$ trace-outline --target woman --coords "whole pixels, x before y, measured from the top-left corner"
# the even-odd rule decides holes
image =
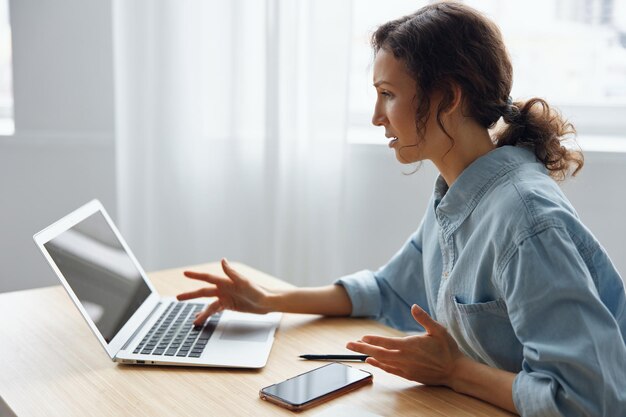
[[[601,246],[583,224],[555,182],[579,171],[583,164],[582,154],[561,143],[574,129],[541,99],[512,102],[509,96],[512,84],[512,67],[498,28],[478,12],[462,4],[440,3],[427,6],[411,15],[383,24],[374,34],[374,83],[378,96],[372,123],[383,127],[400,163],[431,160],[440,171],[431,201],[420,226],[389,263],[376,272],[364,271],[339,279],[334,285],[272,293],[249,282],[222,260],[225,277],[186,271],[185,276],[210,282],[210,287],[178,296],[182,300],[205,296],[218,297],[195,321],[200,324],[216,311],[227,309],[259,313],[274,311],[372,317],[396,328],[427,333],[399,338],[368,336],[346,345],[351,350],[369,355],[367,362],[388,372],[425,384],[442,385],[527,416],[626,415],[626,298],[622,280]],[[502,118],[505,126],[492,136],[489,130]]]

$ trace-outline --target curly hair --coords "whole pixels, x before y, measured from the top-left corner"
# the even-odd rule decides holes
[[[454,101],[454,84],[462,90],[464,110],[483,127],[492,129],[501,118],[506,125],[492,136],[497,147],[508,145],[524,147],[533,150],[538,160],[542,162],[554,179],[561,180],[578,172],[584,164],[582,152],[569,146],[565,142],[574,138],[576,132],[572,124],[563,118],[561,114],[541,98],[532,98],[526,101],[512,101],[510,97],[513,77],[512,65],[499,28],[489,19],[471,7],[456,2],[442,2],[425,6],[414,13],[388,22],[379,27],[372,36],[371,43],[375,53],[382,49],[392,53],[395,58],[403,61],[407,71],[416,81],[416,96],[420,97],[415,116],[416,130],[423,135],[430,112],[430,98],[433,92],[440,92],[443,97],[437,108],[436,118],[439,125],[454,144],[453,140],[444,127],[440,116]]]

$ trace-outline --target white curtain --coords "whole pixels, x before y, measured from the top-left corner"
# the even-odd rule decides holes
[[[223,257],[240,261],[300,285],[330,281],[341,271],[341,227],[347,215],[344,204],[348,74],[351,36],[349,1],[313,0],[228,0],[216,1],[194,0],[114,0],[118,224],[143,266],[149,270],[213,261]]]

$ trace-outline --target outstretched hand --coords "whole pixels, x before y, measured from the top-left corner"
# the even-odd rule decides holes
[[[368,335],[356,342],[349,342],[346,347],[351,350],[371,356],[365,361],[370,364],[390,373],[418,382],[429,385],[451,385],[455,369],[458,362],[466,357],[462,354],[454,340],[443,326],[434,320],[419,306],[413,304],[411,311],[413,318],[426,330],[426,334],[406,337],[387,337]]]
[[[194,291],[178,294],[177,299],[181,301],[204,297],[217,297],[217,299],[208,305],[205,310],[197,314],[193,325],[202,325],[209,317],[217,312],[227,309],[243,312],[257,313],[261,314],[269,312],[265,304],[268,293],[264,288],[252,283],[246,278],[230,266],[226,259],[222,259],[221,264],[226,277],[219,276],[214,274],[189,271],[184,271],[184,275],[189,278],[206,282],[212,285]]]

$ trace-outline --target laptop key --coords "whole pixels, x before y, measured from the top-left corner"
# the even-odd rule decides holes
[[[200,338],[205,339],[209,339],[212,334],[217,326],[216,325],[216,324],[209,322],[204,328],[201,333]]]
[[[136,346],[134,353],[186,357],[200,357],[216,327],[217,322],[221,316],[221,313],[213,315],[207,322],[205,326],[193,326],[194,315],[193,313],[202,309],[204,305],[193,305],[186,303],[178,303],[174,308],[170,305],[167,310],[144,337],[140,344]]]

